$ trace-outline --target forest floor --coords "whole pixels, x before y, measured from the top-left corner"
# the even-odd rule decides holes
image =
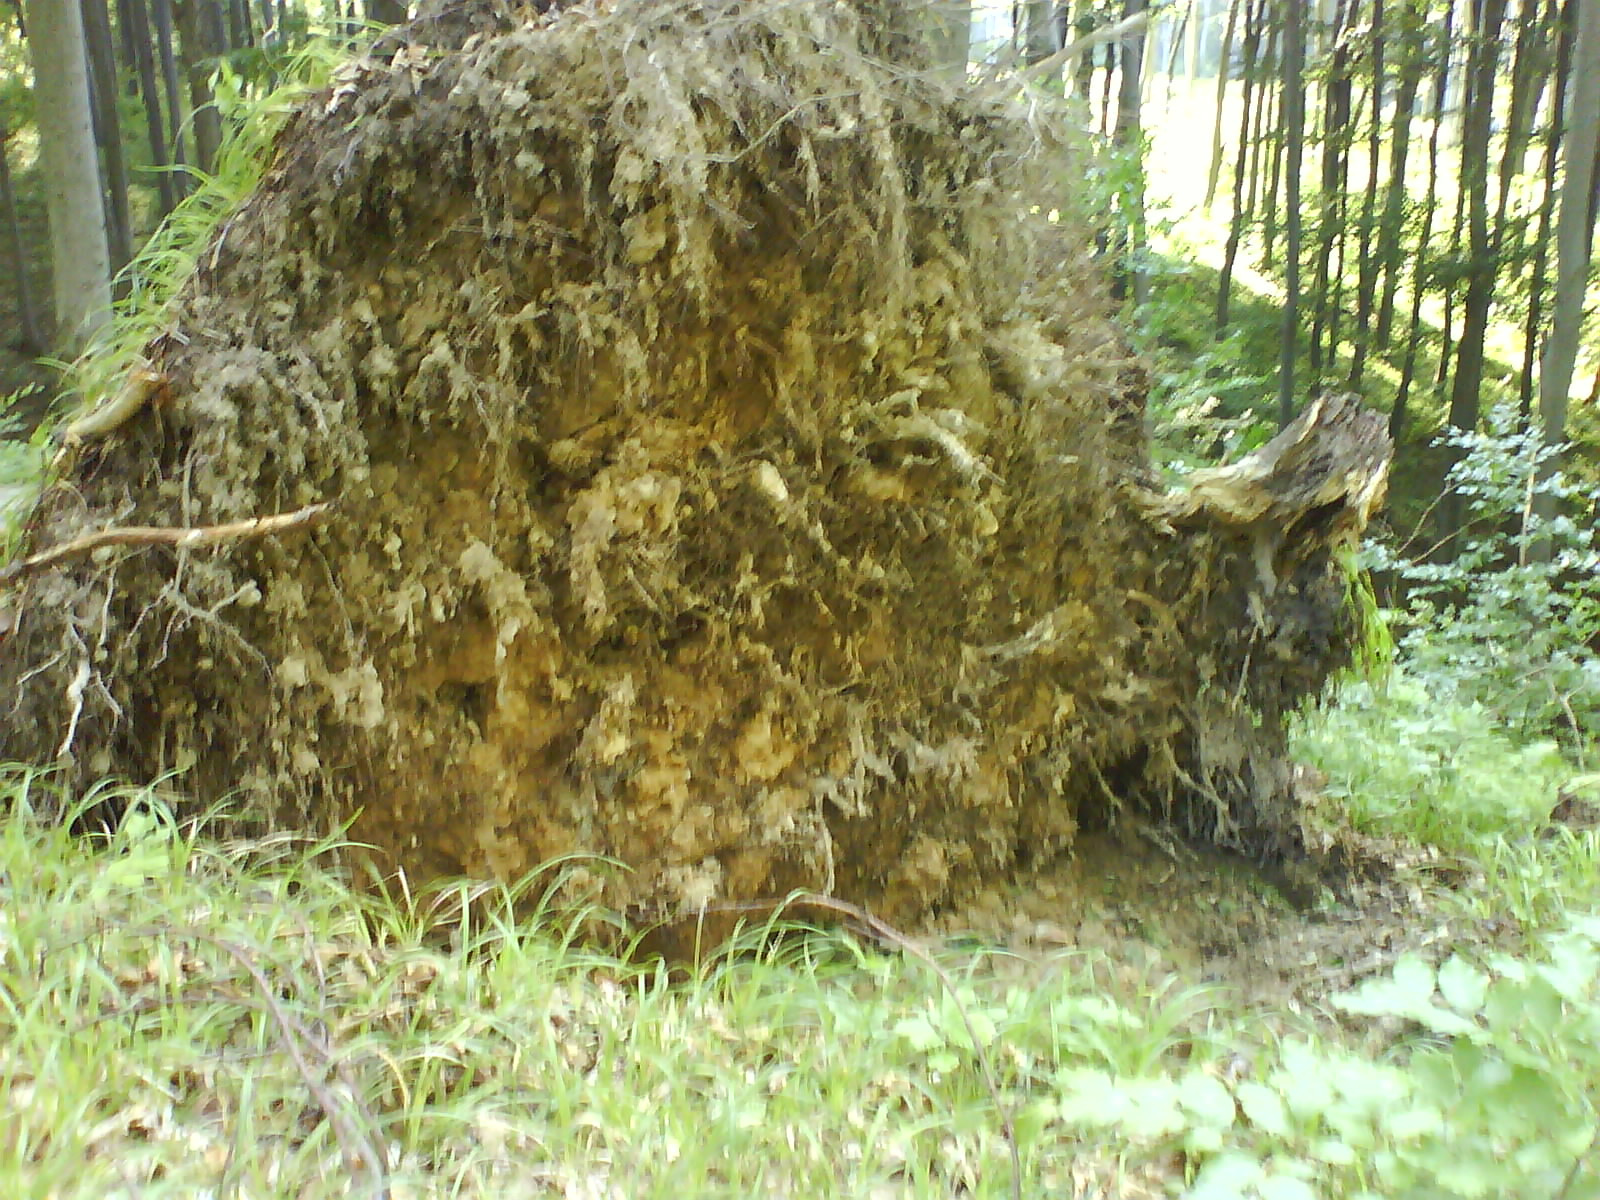
[[[1040,969],[1067,948],[1103,957],[1127,983],[1153,993],[1174,979],[1186,986],[1214,986],[1230,992],[1245,1009],[1315,1013],[1328,997],[1391,967],[1401,956],[1436,944],[1487,949],[1500,940],[1503,929],[1449,912],[1436,888],[1424,888],[1416,872],[1396,873],[1397,864],[1368,862],[1363,873],[1310,897],[1287,885],[1281,868],[1263,867],[1233,852],[1175,841],[1155,827],[1133,819],[1122,832],[1082,835],[1069,855],[1024,872],[931,921],[925,932],[958,947],[969,942],[1005,949],[1023,972]]]
[[[1599,883],[1600,844],[1592,831],[1532,842],[1529,862],[1578,864],[1559,889],[1542,883],[1555,905],[1542,922],[1497,895],[1487,872],[1412,853],[1297,908],[1285,899],[1282,879],[1214,850],[1169,843],[1164,834],[1129,820],[891,943],[770,924],[689,970],[635,962],[574,944],[571,924],[548,910],[510,918],[503,892],[471,883],[413,897],[354,892],[322,848],[276,837],[262,844],[172,826],[159,804],[137,804],[109,837],[76,837],[40,819],[38,779],[8,775],[0,797],[0,1177],[15,1197],[1316,1197],[1419,1196],[1441,1162],[1500,1154],[1502,1144],[1567,1151],[1566,1126],[1526,1136],[1510,1108],[1490,1112],[1499,1141],[1472,1122],[1488,1083],[1425,1069],[1438,1043],[1416,1036],[1416,997],[1387,1001],[1397,979],[1435,972],[1452,1008],[1433,1007],[1468,1028],[1478,1028],[1460,983],[1520,987],[1514,967],[1537,973],[1542,934]],[[1562,1045],[1565,1018],[1514,995],[1516,1027],[1536,1046],[1553,1037],[1559,1066],[1581,1092],[1592,1085],[1582,1044]],[[1426,1195],[1558,1195],[1519,1149],[1516,1182],[1489,1192],[1427,1190]],[[1560,952],[1565,986],[1593,987],[1596,957]],[[1571,1196],[1594,1196],[1600,1177],[1580,1170]],[[1463,964],[1497,959],[1512,974],[1492,978]],[[1542,1061],[1525,1048],[1517,1068],[1525,1086]]]

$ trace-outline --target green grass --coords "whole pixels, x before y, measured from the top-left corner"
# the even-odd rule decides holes
[[[0,838],[0,1092],[12,1117],[0,1139],[0,1176],[8,1196],[366,1195],[385,1180],[395,1195],[868,1196],[1008,1195],[1011,1183],[1005,1136],[960,1017],[984,1040],[1011,1103],[1051,1097],[1067,1064],[1150,1071],[1174,1055],[1209,1003],[1197,993],[1115,999],[1083,991],[1084,967],[1069,960],[1027,992],[986,981],[971,958],[953,994],[916,961],[873,952],[833,935],[795,933],[765,952],[728,953],[676,983],[666,970],[575,948],[551,913],[513,921],[507,892],[480,894],[462,919],[461,888],[412,903],[353,894],[320,846],[227,840],[174,826],[159,801],[142,795],[114,835],[78,838],[37,814],[55,803],[36,774],[12,775]],[[1053,1116],[1034,1119],[1022,1151],[1030,1186],[1061,1190],[1093,1150]]]
[[[220,818],[205,828],[176,825],[159,796],[136,792],[118,830],[105,836],[69,833],[45,776],[15,769],[0,788],[0,1150],[0,1183],[9,1197],[346,1196],[905,1197],[1010,1196],[1010,1120],[1028,1195],[1211,1196],[1530,1195],[1489,1155],[1458,1186],[1432,1187],[1428,1170],[1459,1157],[1455,1140],[1492,1148],[1505,1128],[1530,1186],[1552,1189],[1569,1167],[1600,1083],[1600,1043],[1584,1042],[1600,1019],[1600,925],[1580,916],[1574,862],[1585,861],[1591,905],[1597,860],[1594,834],[1520,843],[1481,835],[1495,819],[1527,823],[1533,796],[1511,792],[1452,827],[1485,871],[1460,900],[1505,915],[1502,891],[1518,880],[1542,880],[1524,916],[1578,932],[1518,959],[1435,972],[1408,960],[1342,1002],[1349,1024],[1243,1008],[1223,989],[1174,979],[1149,990],[1120,985],[1100,957],[1067,950],[1023,970],[989,954],[940,950],[938,967],[830,932],[762,929],[692,971],[631,963],[573,942],[579,919],[538,908],[539,880],[511,890],[459,884],[416,898],[352,891],[327,844],[230,838]],[[1478,776],[1438,783],[1425,758],[1398,760],[1368,784],[1398,793],[1413,779],[1441,810]],[[1512,1073],[1508,1094],[1543,1122],[1506,1121],[1476,1102],[1495,1061]],[[1368,821],[1411,829],[1420,819],[1391,798]],[[1533,1017],[1502,1029],[1513,991]],[[1559,967],[1562,1004],[1538,999]],[[1368,719],[1347,696],[1334,722]],[[1572,1196],[1600,1194],[1600,1179],[1585,1175]],[[1349,764],[1323,758],[1344,785],[1355,780]],[[1502,1191],[1471,1191],[1479,1176]]]

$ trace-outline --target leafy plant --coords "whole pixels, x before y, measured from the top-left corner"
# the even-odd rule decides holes
[[[1507,733],[1499,716],[1482,702],[1442,693],[1436,682],[1421,677],[1409,663],[1402,663],[1385,681],[1351,680],[1344,685],[1335,703],[1303,720],[1296,734],[1296,751],[1328,776],[1323,791],[1357,830],[1397,836],[1454,851],[1469,850],[1500,834],[1531,834],[1551,809],[1560,786],[1575,773],[1552,740],[1525,742]]]
[[[1376,542],[1369,549],[1370,566],[1394,574],[1404,591],[1403,605],[1391,615],[1401,632],[1398,642],[1411,672],[1426,684],[1434,698],[1485,704],[1523,734],[1561,728],[1580,739],[1600,732],[1600,659],[1592,648],[1600,642],[1600,552],[1592,523],[1579,523],[1568,514],[1595,500],[1554,467],[1563,448],[1544,444],[1535,432],[1516,432],[1508,409],[1499,409],[1486,433],[1454,431],[1441,440],[1456,456],[1445,485],[1462,498],[1468,516],[1451,558],[1442,560],[1427,552],[1412,555]],[[1547,506],[1559,515],[1541,517]]]

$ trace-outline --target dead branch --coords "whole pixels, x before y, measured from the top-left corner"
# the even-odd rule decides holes
[[[1144,12],[1084,35],[1039,62],[1029,65],[1019,72],[1021,78],[1030,82],[1042,80],[1059,71],[1072,60],[1105,43],[1127,37],[1142,36],[1151,14]]]
[[[120,545],[131,546],[167,545],[183,549],[191,549],[273,535],[295,528],[308,527],[319,523],[334,505],[325,501],[293,511],[213,526],[189,527],[121,526],[86,534],[8,565],[0,570],[0,587],[67,559],[91,553],[104,547]]]

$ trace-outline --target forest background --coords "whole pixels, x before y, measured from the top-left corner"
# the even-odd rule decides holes
[[[172,821],[153,797],[106,839],[76,842],[34,817],[49,780],[21,767],[8,774],[0,929],[0,1093],[24,1120],[0,1140],[0,1173],[28,1195],[184,1194],[217,1177],[240,1194],[506,1194],[516,1161],[540,1161],[530,1194],[800,1194],[819,1168],[836,1173],[838,1194],[1006,1195],[1016,1184],[1130,1195],[1600,1195],[1600,1018],[1594,739],[1600,717],[1595,532],[1600,354],[1589,318],[1600,155],[1600,3],[1595,0],[1251,0],[1059,5],[929,4],[950,60],[1078,100],[1095,154],[1085,186],[1127,331],[1149,361],[1157,458],[1173,475],[1247,454],[1320,389],[1352,390],[1386,412],[1398,446],[1389,515],[1364,552],[1399,646],[1386,676],[1354,681],[1298,735],[1345,821],[1388,846],[1407,899],[1370,964],[1322,992],[1241,1002],[1204,981],[1125,973],[1125,957],[1102,947],[1019,981],[982,954],[930,960],[825,936],[779,951],[719,958],[682,983],[494,918],[473,927],[461,891],[374,903],[351,895],[315,848],[220,844]],[[213,225],[251,188],[282,113],[404,12],[401,7],[235,0],[35,0],[0,10],[1,390],[9,394],[0,496],[15,501],[42,467],[60,392],[94,395],[118,346],[136,345]]]

